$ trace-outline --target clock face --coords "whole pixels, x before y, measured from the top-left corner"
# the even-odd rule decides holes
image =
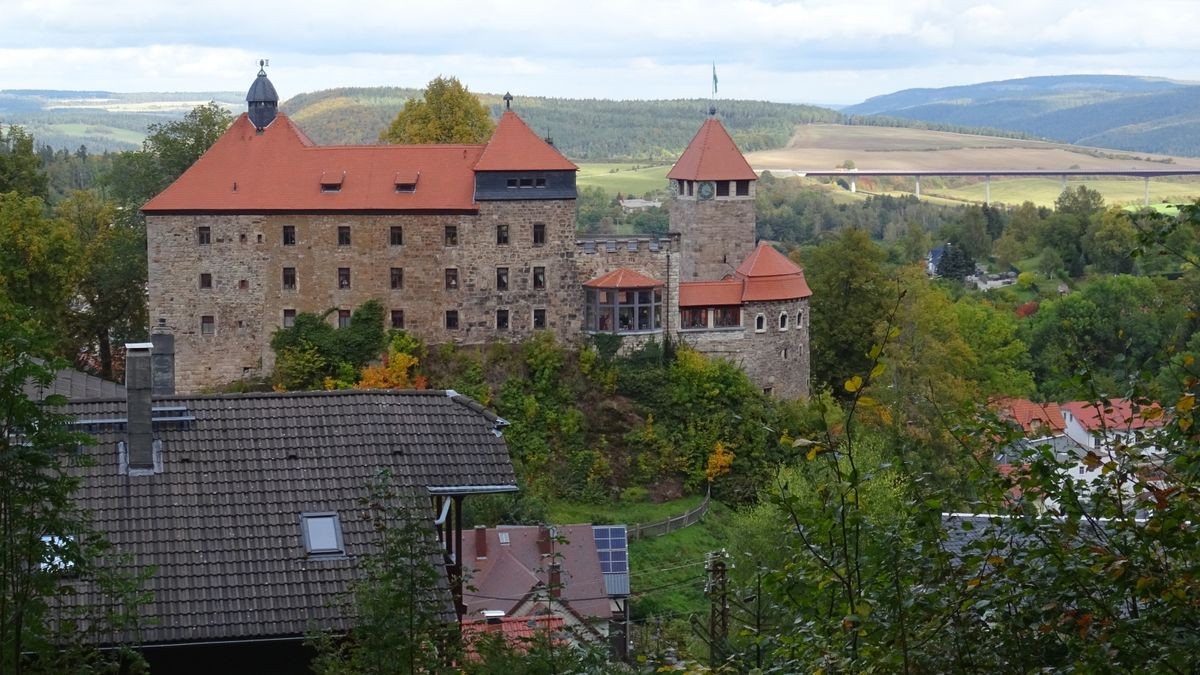
[[[715,190],[712,182],[708,181],[704,181],[699,184],[698,192],[701,199],[711,199],[714,195]]]

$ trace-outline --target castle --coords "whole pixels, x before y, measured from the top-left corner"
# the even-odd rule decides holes
[[[576,236],[576,166],[506,108],[487,144],[316,146],[278,107],[278,94],[261,69],[247,96],[248,109],[189,170],[143,207],[147,225],[150,317],[174,329],[177,391],[192,392],[272,370],[274,355],[269,345],[274,330],[290,325],[298,312],[331,312],[331,319],[346,326],[354,308],[373,298],[382,303],[390,327],[408,330],[430,343],[481,343],[524,339],[539,331],[552,331],[561,341],[576,342],[596,332],[621,335],[626,348],[669,336],[704,353],[733,360],[767,393],[783,397],[806,396],[809,376],[808,289],[802,270],[767,244],[755,245],[754,197],[757,177],[713,111],[670,172],[670,235],[588,238]]]

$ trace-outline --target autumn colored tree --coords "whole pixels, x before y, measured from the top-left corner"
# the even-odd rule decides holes
[[[429,83],[422,98],[408,100],[400,112],[380,138],[383,142],[402,144],[466,143],[484,143],[491,137],[494,126],[487,109],[457,78],[438,76]]]

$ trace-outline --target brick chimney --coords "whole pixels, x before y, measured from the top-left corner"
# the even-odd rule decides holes
[[[546,525],[539,525],[537,541],[538,552],[543,556],[549,556],[552,552],[552,535],[551,528]]]
[[[476,559],[487,559],[487,530],[486,526],[478,525],[474,529],[474,538]]]
[[[551,597],[557,599],[561,597],[562,590],[561,567],[560,563],[555,562],[549,565],[549,589]]]
[[[153,348],[153,343],[127,343],[126,348],[127,433],[128,468],[132,470],[154,470],[153,452],[151,352]]]
[[[174,337],[164,318],[160,318],[158,325],[152,330],[151,341],[153,345],[151,362],[152,392],[154,396],[170,396],[175,394],[175,356]]]

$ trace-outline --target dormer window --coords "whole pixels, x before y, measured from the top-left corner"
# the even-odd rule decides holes
[[[323,193],[335,193],[340,192],[346,175],[344,171],[341,172],[323,172],[320,181],[320,188]]]
[[[410,193],[415,192],[417,183],[419,178],[419,172],[409,173],[397,172],[395,175],[395,191],[398,193]]]

